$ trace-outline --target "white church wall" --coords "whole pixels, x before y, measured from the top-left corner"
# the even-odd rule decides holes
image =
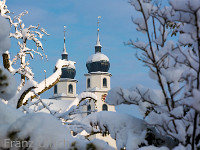
[[[111,86],[110,88],[110,78],[111,74],[110,73],[106,73],[96,72],[97,73],[93,73],[85,74],[86,78],[86,90],[92,89],[97,87],[99,89],[106,91],[110,90]],[[104,77],[106,79],[107,85],[105,86],[103,85],[103,81]],[[90,85],[88,88],[88,79],[90,79]]]

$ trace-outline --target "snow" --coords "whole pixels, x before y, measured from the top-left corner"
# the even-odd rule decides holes
[[[10,48],[10,40],[9,36],[10,30],[10,26],[7,20],[1,16],[0,17],[0,28],[1,26],[0,31],[0,55]]]
[[[138,12],[142,10],[142,18],[133,19],[133,23],[137,24],[137,30],[148,35],[149,41],[146,40],[127,43],[135,48],[142,50],[139,57],[150,70],[149,74],[152,79],[156,80],[160,87],[159,91],[141,86],[137,86],[132,89],[114,88],[109,91],[106,101],[107,103],[115,106],[121,104],[136,105],[143,115],[144,121],[125,114],[110,112],[104,112],[94,113],[81,120],[77,120],[70,122],[70,129],[79,132],[87,131],[88,134],[101,131],[104,135],[109,132],[112,138],[117,140],[117,149],[125,148],[128,150],[136,149],[145,150],[152,150],[157,149],[166,150],[171,149],[178,150],[183,149],[190,150],[193,145],[196,148],[200,144],[195,142],[192,146],[192,140],[198,141],[199,133],[199,126],[194,129],[194,123],[199,124],[199,117],[196,120],[195,115],[199,116],[200,109],[200,89],[197,81],[199,73],[199,49],[198,45],[199,37],[198,29],[200,14],[200,0],[170,0],[170,7],[164,7],[156,6],[151,0],[129,0]],[[25,139],[29,138],[34,141],[37,146],[40,142],[44,144],[47,139],[52,145],[56,139],[63,139],[69,142],[68,148],[71,143],[75,141],[75,147],[84,149],[89,142],[85,140],[72,138],[69,129],[69,125],[63,125],[59,119],[61,118],[66,120],[73,119],[69,117],[71,112],[77,113],[82,100],[91,98],[95,100],[97,99],[96,95],[88,92],[84,92],[79,95],[71,104],[70,101],[48,100],[43,100],[38,97],[35,103],[38,108],[34,107],[32,113],[24,106],[21,107],[27,111],[26,115],[17,110],[0,102],[0,141],[10,135],[15,139]],[[11,62],[10,70],[12,74],[19,73],[26,76],[29,81],[24,86],[18,87],[19,90],[15,96],[16,87],[13,85],[14,81],[11,75],[2,68],[2,74],[8,78],[4,81],[5,85],[0,87],[0,97],[7,99],[13,97],[9,102],[17,102],[21,95],[30,88],[35,88],[24,98],[30,102],[30,97],[41,92],[45,89],[52,86],[60,79],[61,71],[63,67],[75,69],[75,62],[69,61],[59,60],[56,66],[56,70],[53,75],[39,83],[33,81],[34,74],[29,66],[29,62],[25,60],[27,54],[34,58],[33,53],[38,53],[42,58],[42,54],[36,50],[26,47],[26,40],[31,40],[35,43],[37,48],[43,49],[42,44],[39,40],[46,33],[44,29],[39,29],[38,26],[32,26],[26,27],[20,18],[28,12],[23,12],[12,20],[6,13],[9,13],[4,0],[0,2],[1,8],[1,15],[10,20],[10,26],[15,28],[15,32],[9,35],[19,40],[18,43],[20,50]],[[160,147],[149,146],[145,138],[148,132],[147,128],[153,129],[157,132],[158,140],[164,139],[164,146],[167,141],[168,136],[174,143],[165,147]],[[5,19],[1,17],[0,22],[1,27],[0,32],[0,51],[2,53],[9,48],[9,42],[8,38],[9,30],[9,25],[6,25]],[[109,61],[108,57],[100,53],[96,53],[88,58],[87,63],[102,61]],[[104,141],[93,140],[95,144],[103,149],[109,149]],[[15,69],[11,66],[21,59],[21,68]],[[167,40],[171,33],[176,33],[178,36],[172,38],[173,42]],[[43,113],[33,113],[35,110],[43,111],[46,108],[45,112],[50,112],[53,116]],[[153,28],[152,18],[155,18],[155,32]],[[165,28],[168,25],[165,21],[169,22],[173,27]],[[147,146],[139,148],[140,144],[146,144]],[[88,90],[93,91],[99,89],[95,88]],[[64,150],[63,145],[58,147]],[[185,145],[176,145],[176,144],[181,143]],[[100,47],[100,42],[96,44]],[[146,32],[147,28],[150,31]],[[4,146],[0,145],[0,148]]]
[[[166,147],[160,147],[150,146],[146,146],[138,149],[139,150],[170,150]],[[183,150],[183,149],[182,148],[182,150]]]
[[[76,69],[74,64],[76,63],[73,61],[69,61],[69,64],[67,68],[69,68]]]
[[[110,134],[113,139],[116,139],[117,149],[121,149],[121,148],[125,147],[129,150],[138,148],[138,144],[139,146],[144,140],[146,134],[145,129],[146,131],[146,125],[144,121],[140,119],[131,116],[118,113],[115,112],[103,111],[102,112],[94,113],[88,116],[81,121],[80,124],[82,124],[83,129],[87,131],[86,132],[90,133],[99,131],[99,130],[103,132],[104,134],[108,130]],[[74,125],[78,125],[79,123],[74,121]]]
[[[188,11],[188,12],[192,11],[196,11],[198,10],[200,5],[200,1],[198,0],[183,0],[185,1],[181,0],[170,0],[170,4],[172,5],[174,9],[178,10],[182,11],[180,10],[184,11]]]
[[[22,117],[17,120],[9,127],[8,132],[11,133],[16,133],[16,135],[14,135],[15,139],[26,139],[29,137],[30,137],[30,141],[34,141],[33,145],[34,147],[38,147],[41,145],[43,145],[47,147],[51,144],[54,146],[58,146],[57,148],[63,147],[64,146],[60,143],[56,145],[55,145],[56,143],[54,142],[69,141],[70,143],[70,139],[72,139],[69,129],[61,124],[56,118],[50,115],[43,113],[31,113],[33,114],[28,114]]]
[[[95,54],[94,54],[88,57],[87,62],[88,63],[92,62],[105,61],[109,61],[109,58],[105,55],[101,53],[97,53]]]
[[[36,87],[37,85],[38,84],[34,81],[32,80],[28,80],[30,81],[27,81],[23,87],[22,87],[20,91],[17,91],[17,93],[15,93],[14,97],[11,98],[8,102],[8,104],[14,107],[16,107],[18,102],[18,101],[22,95],[22,94],[28,90],[33,87]],[[16,90],[16,85],[15,88]]]
[[[152,103],[156,105],[165,103],[163,94],[162,93],[160,90],[155,90],[144,87],[141,85],[139,85],[129,90],[128,89],[118,88],[120,87],[113,88],[109,91],[107,96],[106,99],[106,103],[116,106],[122,104],[132,104],[139,105],[141,112],[145,113],[147,107],[151,106]]]
[[[94,100],[97,100],[97,96],[93,93],[89,92],[83,92],[79,94],[65,110],[65,112],[61,113],[58,115],[57,116],[67,120],[67,118],[68,120],[71,112],[76,112],[77,110],[79,114],[80,112],[81,111],[76,109],[80,109],[78,107],[82,101],[83,100],[90,98]]]
[[[1,84],[0,89],[0,97],[6,100],[8,100],[12,98],[14,96],[15,96],[17,88],[15,79],[13,75],[8,72],[9,71],[0,66],[0,78],[3,78],[0,81]]]
[[[200,112],[200,91],[196,89],[193,89],[192,94],[193,92],[193,101],[191,102],[191,106],[196,109],[196,110]]]
[[[55,66],[56,70],[51,76],[45,79],[41,82],[38,84],[37,85],[35,89],[34,88],[34,92],[30,92],[26,95],[25,99],[31,98],[30,97],[35,95],[35,93],[39,93],[40,92],[46,88],[50,86],[54,83],[58,81],[56,80],[59,80],[62,73],[62,67],[66,67],[70,65],[75,64],[75,62],[63,60],[59,59],[56,64]]]
[[[97,100],[97,96],[93,93],[89,92],[83,92],[79,94],[77,98],[76,96],[76,98],[67,109],[68,110],[74,105],[76,105],[77,106],[80,102],[82,99],[87,98],[91,98],[95,100]]]
[[[51,110],[56,112],[63,113],[64,113],[72,102],[72,100],[64,100],[48,99],[42,99],[42,101],[48,105],[50,104],[50,106],[49,106]],[[39,104],[37,105],[39,106],[34,106],[34,104],[31,108],[30,106],[30,109],[35,110],[39,109],[42,105],[41,103]],[[40,112],[44,112],[49,113],[49,111],[45,108],[42,109],[38,111]],[[31,101],[33,101],[33,103],[37,100],[35,99]]]
[[[174,150],[191,150],[192,149],[190,145],[187,145],[186,147],[180,144],[178,146],[173,149]]]
[[[162,69],[161,68],[161,72],[166,79],[166,81],[170,82],[174,82],[179,80],[181,77],[184,70],[181,68],[176,68],[170,67],[172,68]]]
[[[0,102],[0,140],[5,142],[0,142],[0,148],[18,148],[16,142],[21,141],[25,142],[29,144],[32,144],[33,150],[43,149],[56,150],[69,149],[73,144],[79,149],[86,149],[87,145],[92,143],[96,145],[97,150],[114,150],[107,143],[103,141],[97,140],[88,141],[84,139],[73,138],[67,125],[63,125],[57,118],[51,115],[44,113],[36,113],[24,114],[20,111],[10,106]],[[15,145],[14,142],[12,142],[15,141]]]
[[[0,126],[6,124],[10,124],[16,121],[16,120],[24,115],[22,112],[14,108],[9,105],[7,105],[3,103],[0,101],[0,113],[1,111],[0,116]]]

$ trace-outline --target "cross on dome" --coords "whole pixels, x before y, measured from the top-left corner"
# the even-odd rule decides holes
[[[68,54],[66,50],[66,40],[65,36],[66,30],[66,26],[64,26],[64,45],[62,55],[62,59],[64,60],[68,60]]]
[[[61,54],[68,54],[66,50],[66,40],[65,36],[66,30],[66,26],[64,26],[64,44],[63,53]]]
[[[96,46],[98,46],[102,47],[100,43],[99,32],[99,28],[100,20],[101,16],[98,16],[97,27],[98,25],[97,34],[97,39]]]

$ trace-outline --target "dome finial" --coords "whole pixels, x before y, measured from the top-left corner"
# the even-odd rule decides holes
[[[99,33],[99,25],[101,16],[98,16],[98,20],[97,25],[98,26],[97,33],[97,41],[96,46],[101,46],[100,42]]]
[[[64,59],[68,60],[68,54],[66,50],[66,37],[65,39],[66,26],[64,26],[64,44],[62,56],[62,59]]]
[[[98,16],[97,27],[98,25],[97,34],[97,41],[95,47],[95,53],[100,52],[101,52],[101,47],[102,47],[100,43],[99,32],[99,25],[101,16]]]
[[[66,40],[65,36],[66,30],[66,26],[64,26],[64,43],[63,54],[67,54],[66,47]]]

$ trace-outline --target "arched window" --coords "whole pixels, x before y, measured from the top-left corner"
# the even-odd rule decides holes
[[[105,77],[103,80],[103,87],[107,87],[107,79]]]
[[[68,89],[68,93],[73,93],[73,88],[72,84],[69,84]]]
[[[91,106],[90,103],[87,107],[87,115],[91,114]]]
[[[57,94],[57,85],[55,85],[54,88],[54,94]]]
[[[90,78],[88,78],[87,81],[87,88],[90,88]]]
[[[102,109],[102,111],[108,111],[108,106],[105,104],[103,104]]]

